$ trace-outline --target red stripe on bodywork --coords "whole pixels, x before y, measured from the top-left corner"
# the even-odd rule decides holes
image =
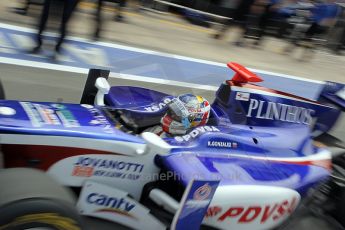
[[[51,165],[60,160],[70,157],[78,155],[95,154],[105,154],[122,155],[124,154],[88,149],[78,148],[58,146],[27,145],[2,144],[2,150],[4,157],[4,164],[5,168],[14,167],[32,167],[37,168],[43,170],[47,170]]]
[[[282,160],[284,159],[275,161],[274,159],[274,162],[278,162],[285,163],[301,165],[312,165],[322,167],[330,171],[331,171],[332,165],[332,163],[330,159],[317,160],[297,161]],[[272,159],[271,161],[273,161]]]

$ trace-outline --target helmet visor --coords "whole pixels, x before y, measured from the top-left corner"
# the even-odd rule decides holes
[[[185,128],[190,128],[192,119],[192,116],[185,107],[179,100],[175,99],[168,105],[168,109],[167,114],[174,120],[183,124]]]

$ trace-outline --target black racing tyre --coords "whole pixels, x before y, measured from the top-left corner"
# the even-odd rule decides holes
[[[0,170],[0,230],[18,230],[38,228],[56,230],[82,230],[82,223],[81,218],[77,212],[75,206],[76,200],[74,194],[68,189],[62,186],[50,176],[42,171],[28,168],[12,168]]]
[[[81,218],[76,211],[73,206],[63,201],[44,199],[35,198],[33,199],[20,200],[6,205],[0,208],[0,230],[21,230],[38,228],[42,228],[52,230],[81,230],[83,229],[81,221]]]
[[[14,202],[18,200],[23,200],[33,198],[43,198],[48,199],[59,200],[67,202],[73,205],[77,202],[74,194],[68,189],[60,185],[54,178],[42,171],[36,169],[28,168],[9,168],[7,169],[0,170],[0,208],[6,204]]]

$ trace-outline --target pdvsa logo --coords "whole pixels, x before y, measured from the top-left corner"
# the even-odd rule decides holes
[[[96,193],[92,193],[87,196],[86,201],[87,203],[102,207],[94,212],[111,213],[109,214],[121,215],[132,218],[137,218],[130,214],[130,213],[133,208],[135,208],[136,204],[127,200],[124,198],[120,198],[116,197],[108,196],[104,194]]]
[[[176,135],[175,140],[179,142],[188,141],[199,136],[200,135],[206,132],[220,132],[220,130],[214,126],[199,126],[201,127],[197,127],[187,134],[183,136],[177,136]]]
[[[296,208],[300,200],[296,197],[292,197],[291,199],[287,199],[280,202],[264,205],[260,205],[244,206],[240,205],[234,206],[224,209],[224,207],[217,206],[213,206],[209,207],[206,214],[205,218],[215,218],[219,222],[223,222],[241,224],[246,224],[257,223],[264,224],[270,222],[276,222],[285,217],[290,216]]]

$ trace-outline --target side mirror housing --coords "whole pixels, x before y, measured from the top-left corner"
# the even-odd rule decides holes
[[[143,152],[138,152],[138,154],[152,154],[167,155],[170,151],[172,147],[161,138],[157,135],[153,133],[149,132],[145,132],[141,134],[142,138],[147,142],[146,147]]]
[[[94,104],[100,106],[104,106],[104,95],[109,93],[110,87],[109,83],[108,83],[107,79],[100,77],[96,79],[95,86],[98,90],[96,95]]]

